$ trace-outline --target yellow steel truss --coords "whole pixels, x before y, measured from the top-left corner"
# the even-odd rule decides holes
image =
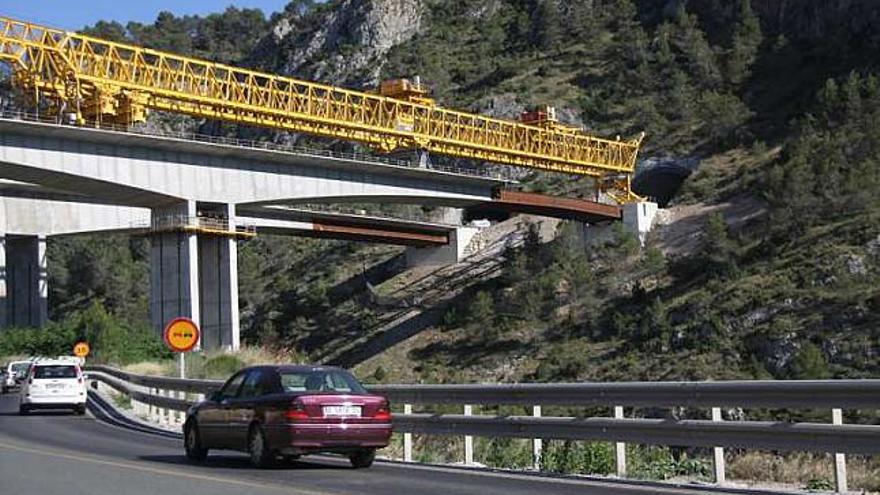
[[[12,66],[14,83],[36,104],[49,101],[53,111],[71,114],[80,124],[88,121],[129,124],[145,120],[148,108],[360,142],[382,152],[416,148],[440,154],[545,170],[597,177],[628,177],[633,172],[642,136],[632,140],[604,139],[571,129],[543,127],[446,109],[432,104],[431,99],[401,99],[283,77],[95,38],[0,16],[0,60]],[[629,180],[600,181],[616,200],[627,202],[638,198],[629,189]]]

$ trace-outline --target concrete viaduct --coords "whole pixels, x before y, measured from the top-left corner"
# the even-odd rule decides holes
[[[182,228],[156,229],[151,238],[151,319],[156,329],[175,316],[190,316],[202,326],[206,348],[237,348],[239,343],[237,268],[237,215],[244,216],[251,226],[276,233],[285,232],[331,237],[326,221],[316,222],[267,206],[311,203],[388,202],[462,206],[492,199],[492,191],[504,183],[495,179],[322,155],[276,151],[17,120],[0,120],[0,267],[0,326],[40,326],[47,319],[47,284],[45,246],[47,236],[78,233],[133,230],[145,226],[190,226],[205,217],[222,219],[225,235],[202,235],[203,230]]]
[[[496,197],[503,180],[322,153],[294,152],[0,118],[0,326],[39,326],[47,322],[47,295],[46,238],[51,236],[101,232],[138,232],[151,235],[151,283],[150,312],[153,327],[158,330],[173,317],[188,316],[202,327],[204,349],[239,347],[237,239],[258,232],[375,241],[409,246],[412,261],[428,263],[458,261],[476,228],[296,210],[296,204],[339,203],[402,203],[479,208],[495,201],[510,209],[509,199]],[[582,204],[570,207],[596,210],[579,218],[621,218],[620,208]],[[631,226],[641,222],[637,209],[622,210],[624,223]],[[531,204],[533,198],[526,198],[527,208],[558,212],[559,205]]]

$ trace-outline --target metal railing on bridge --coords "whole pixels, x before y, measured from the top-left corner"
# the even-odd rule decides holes
[[[154,234],[170,232],[182,232],[241,238],[251,238],[256,236],[256,227],[248,223],[242,223],[238,221],[230,222],[228,218],[211,216],[168,215],[155,217],[151,220],[138,223],[131,227],[149,234]]]
[[[880,410],[880,380],[816,380],[809,381],[630,382],[608,383],[430,385],[370,385],[368,390],[385,396],[394,404],[403,404],[402,412],[394,415],[394,431],[404,434],[404,461],[412,461],[412,435],[465,435],[464,464],[473,464],[473,437],[532,439],[536,469],[540,467],[542,441],[546,439],[608,441],[615,442],[617,476],[626,476],[625,443],[713,448],[715,482],[725,482],[724,447],[781,451],[804,451],[834,454],[836,487],[839,492],[847,491],[845,454],[880,454],[880,425],[842,424],[842,410]],[[98,380],[141,403],[182,412],[202,397],[189,397],[185,394],[207,395],[220,388],[224,382],[137,375],[104,366],[89,366],[90,378]],[[772,421],[722,421],[721,407],[756,408],[824,409],[832,411],[832,423],[803,423]],[[672,408],[677,407],[705,408],[711,411],[710,420],[629,418],[624,416],[624,407]],[[613,417],[542,417],[542,406],[607,407],[614,411]],[[532,416],[473,415],[473,406],[532,406]],[[460,405],[464,414],[413,413],[413,405]]]

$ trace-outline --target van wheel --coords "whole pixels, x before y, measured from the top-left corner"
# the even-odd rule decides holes
[[[265,436],[261,428],[257,424],[251,428],[248,438],[248,449],[252,465],[257,468],[266,469],[274,466],[276,458],[276,454],[269,447],[266,441]]]
[[[185,426],[184,436],[185,450],[187,458],[191,460],[200,462],[206,460],[208,453],[208,449],[202,446],[198,428],[195,424],[189,423]]]
[[[366,449],[357,452],[349,456],[350,461],[353,467],[357,469],[368,468],[373,464],[375,457],[375,449]]]

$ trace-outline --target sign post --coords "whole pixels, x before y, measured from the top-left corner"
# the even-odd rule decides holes
[[[80,341],[75,344],[73,348],[73,353],[80,361],[80,365],[84,365],[85,359],[90,353],[90,347],[88,343],[84,341]]]
[[[190,318],[181,317],[173,320],[165,327],[163,334],[163,339],[166,345],[174,352],[178,353],[178,365],[180,378],[185,378],[185,353],[191,351],[198,344],[200,337],[200,332],[198,326]]]

